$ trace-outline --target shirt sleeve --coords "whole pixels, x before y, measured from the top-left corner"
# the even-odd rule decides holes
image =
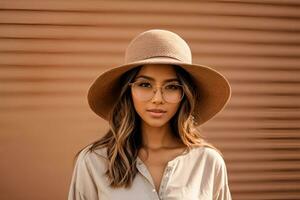
[[[83,150],[79,155],[76,161],[73,171],[70,185],[69,189],[68,200],[98,200],[97,189],[96,185],[93,179],[93,177],[88,165],[88,159],[86,154],[86,150]]]
[[[223,159],[220,159],[219,166],[216,175],[215,181],[215,185],[217,189],[214,195],[214,200],[232,200],[231,194],[228,182],[227,169],[225,163]]]
[[[232,200],[231,194],[229,188],[229,186],[227,185],[225,185],[221,187],[218,192],[215,198],[215,200]]]

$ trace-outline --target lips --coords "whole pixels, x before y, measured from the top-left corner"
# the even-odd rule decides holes
[[[149,112],[150,116],[154,118],[160,118],[165,115],[165,114],[167,111],[160,109],[150,109],[146,111]]]
[[[147,111],[155,113],[164,113],[167,111],[160,109],[148,109]]]

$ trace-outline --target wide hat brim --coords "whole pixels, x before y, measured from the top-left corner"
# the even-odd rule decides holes
[[[225,107],[231,96],[231,88],[227,79],[219,72],[205,65],[193,64],[185,63],[169,57],[155,57],[121,65],[117,67],[108,69],[98,76],[92,83],[89,88],[87,96],[89,105],[92,110],[103,119],[108,120],[109,114],[120,93],[121,87],[119,81],[120,76],[127,71],[141,65],[148,64],[172,64],[180,66],[190,74],[195,84],[199,94],[199,98],[196,102],[194,114],[196,126],[199,126],[211,119]]]

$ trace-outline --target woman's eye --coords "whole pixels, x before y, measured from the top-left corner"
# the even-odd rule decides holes
[[[179,89],[179,86],[177,85],[168,85],[167,84],[166,89],[171,90],[175,90]]]
[[[143,83],[139,83],[138,86],[141,87],[151,87],[151,84],[150,83],[142,82]]]

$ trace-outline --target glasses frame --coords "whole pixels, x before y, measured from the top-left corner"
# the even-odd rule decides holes
[[[165,86],[169,84],[171,83],[167,83],[163,85],[158,87],[159,86],[155,86],[154,88],[152,97],[148,100],[142,102],[146,102],[152,100],[158,90],[159,87],[162,95],[162,97],[165,102],[172,103],[180,103],[178,102],[182,101],[183,98],[185,94],[184,95],[183,85],[175,83],[174,85],[178,86],[182,88],[182,95],[179,101],[177,102],[170,102],[165,100],[164,95],[162,89]],[[132,90],[132,86],[133,86],[138,83],[142,82],[144,81],[138,80],[133,82],[132,82],[128,84],[131,88]],[[140,101],[142,101],[141,99]]]

